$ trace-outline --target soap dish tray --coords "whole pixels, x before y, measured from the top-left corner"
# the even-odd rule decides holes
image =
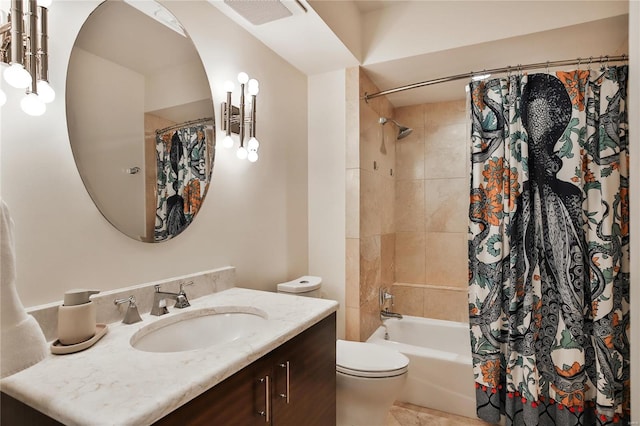
[[[90,339],[86,341],[77,344],[69,345],[63,345],[57,340],[51,343],[50,349],[53,354],[68,354],[78,352],[86,349],[92,346],[106,334],[108,330],[107,324],[99,323],[96,326],[96,331],[94,336]]]

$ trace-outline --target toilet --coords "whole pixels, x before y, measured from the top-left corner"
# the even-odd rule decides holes
[[[407,379],[409,360],[406,356],[395,350],[370,343],[340,340],[336,341],[337,420],[337,426],[373,426],[384,425],[389,410],[399,394]],[[320,297],[321,277],[309,276],[304,276],[297,279],[277,285],[277,292],[310,297]]]
[[[369,343],[337,340],[336,345],[337,403],[337,426],[373,426],[384,425],[389,410],[399,394],[407,379],[409,360],[406,356],[396,350]]]

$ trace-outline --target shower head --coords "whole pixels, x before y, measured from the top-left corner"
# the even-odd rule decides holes
[[[396,121],[395,120],[384,117],[380,117],[378,122],[382,125],[386,124],[387,122],[391,122],[397,126],[398,127],[398,131],[397,140],[403,139],[412,133],[413,129],[402,125],[400,124]]]
[[[398,126],[399,128],[399,132],[397,138],[399,140],[404,138],[411,134],[413,130],[414,129],[403,126]]]

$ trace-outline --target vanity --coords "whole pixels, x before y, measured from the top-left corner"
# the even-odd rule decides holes
[[[169,308],[170,312],[160,317],[142,314],[143,321],[134,324],[110,323],[108,333],[90,349],[67,355],[50,355],[38,364],[2,380],[1,424],[130,425],[246,425],[261,424],[284,425],[335,425],[335,377],[336,301],[307,298],[234,287],[192,300],[190,307],[181,310]],[[156,322],[203,311],[212,312],[256,312],[265,318],[264,324],[254,332],[249,332],[243,337],[221,345],[214,344],[198,349],[173,352],[150,352],[133,347],[131,338],[144,328],[153,330]]]
[[[336,302],[234,287],[234,268],[228,268],[105,292],[92,298],[98,309],[97,321],[108,333],[88,349],[63,355],[50,354],[37,364],[1,380],[0,423],[8,425],[220,425],[333,425],[336,419]],[[126,236],[149,245],[139,248],[152,265],[153,253],[174,253],[173,262],[189,255],[189,247],[173,239],[186,232],[200,210],[212,181],[216,142],[216,121],[210,80],[200,57],[186,30],[164,5],[151,1],[108,1],[100,2],[88,16],[71,48],[65,91],[65,103],[69,141],[78,172],[94,204],[107,221]],[[163,352],[157,342],[151,349],[143,345],[141,339],[173,321],[185,324],[195,316],[207,317],[233,313],[260,317],[259,326],[230,324],[225,331],[241,331],[240,335],[226,340],[224,326],[213,322],[210,329],[223,328],[210,342],[204,342],[208,329],[199,329],[198,347],[180,347],[182,333],[163,339],[175,346]],[[178,293],[179,281],[195,281],[187,290],[190,306],[178,310],[170,302],[168,314],[151,316],[155,285],[161,285],[163,292]],[[58,302],[29,312],[37,319],[48,342],[56,341]],[[113,305],[115,300],[134,296],[143,321],[124,325],[125,307]],[[172,249],[157,248],[171,239]],[[225,60],[223,48],[215,60]]]

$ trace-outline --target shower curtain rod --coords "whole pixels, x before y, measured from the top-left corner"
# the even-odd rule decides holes
[[[493,74],[509,72],[562,66],[598,63],[618,62],[628,60],[628,55],[625,54],[617,56],[601,56],[597,58],[590,57],[556,61],[551,61],[522,65],[510,66],[492,69],[486,69],[482,71],[472,72],[434,79],[398,87],[381,91],[371,94],[365,93],[362,99],[367,102],[371,99],[377,97],[426,86],[469,78],[477,75],[488,74]]]
[[[165,132],[171,130],[176,129],[187,126],[197,124],[211,122],[213,122],[213,117],[208,117],[206,118],[202,118],[185,122],[173,125],[162,129],[158,129],[156,130],[156,134],[164,133]]]

